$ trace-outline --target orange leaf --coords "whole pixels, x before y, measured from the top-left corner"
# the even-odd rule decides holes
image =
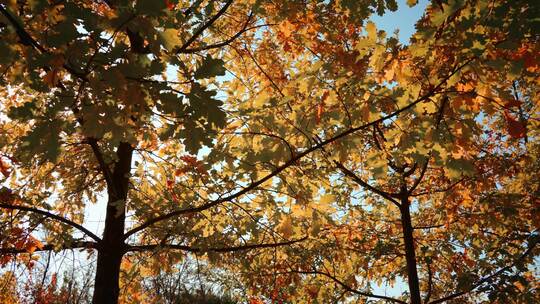
[[[11,260],[13,256],[14,255],[3,255],[1,256],[0,257],[0,266],[2,266],[2,267],[8,264]]]
[[[23,228],[15,227],[11,229],[11,234],[18,236],[22,235],[24,232]]]
[[[320,122],[322,115],[324,112],[324,105],[325,104],[321,103],[317,105],[316,122],[318,124]]]
[[[189,155],[185,155],[180,157],[181,161],[182,160],[187,164],[194,166],[197,162],[197,158]]]
[[[14,244],[15,248],[19,250],[24,249],[25,249],[25,245],[26,245],[25,239],[21,239],[17,240]]]
[[[169,0],[165,0],[166,5],[169,10],[174,10],[174,9],[176,5],[170,1]]]
[[[3,162],[1,158],[0,161],[0,171],[6,178],[9,177],[10,173],[9,169],[9,165]]]
[[[31,236],[30,235],[26,245],[26,249],[27,249],[29,253],[33,253],[36,249],[43,249],[44,245],[37,239]]]
[[[265,303],[260,300],[261,299],[255,298],[251,298],[249,302],[249,304],[262,304]]]
[[[468,82],[466,83],[458,83],[456,86],[457,91],[462,92],[469,92],[473,90],[474,90],[475,84],[473,83]]]
[[[519,100],[513,99],[508,101],[505,104],[505,106],[509,108],[514,107],[518,107],[522,104],[521,103]]]
[[[49,86],[52,87],[56,87],[59,81],[58,70],[56,69],[52,69],[51,71],[47,72],[47,73],[43,78],[44,82]]]
[[[507,124],[507,129],[508,133],[511,137],[516,139],[525,137],[526,133],[526,126],[523,122],[515,120],[508,112],[505,112],[505,116]]]
[[[185,174],[187,170],[184,168],[180,168],[182,169],[176,169],[174,174],[176,175],[174,176],[179,176]]]
[[[294,25],[290,22],[289,21],[285,21],[280,24],[279,25],[279,29],[285,38],[288,38],[292,36],[292,34],[295,30],[295,29]]]

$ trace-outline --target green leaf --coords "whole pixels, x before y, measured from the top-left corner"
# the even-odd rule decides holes
[[[184,130],[179,134],[183,141],[184,147],[185,145],[185,150],[192,154],[197,154],[198,150],[202,147],[203,144],[210,145],[211,141],[204,129],[201,128],[191,123],[187,123]]]
[[[446,168],[448,175],[451,179],[457,179],[463,176],[469,176],[473,174],[474,172],[474,166],[472,162],[472,161],[465,159],[462,158],[458,159],[450,159],[447,163],[447,168]]]
[[[178,127],[176,124],[167,124],[159,131],[159,135],[158,135],[160,140],[166,140],[174,136],[175,132]]]
[[[458,274],[457,283],[457,289],[460,290],[468,290],[466,289],[473,285],[476,279],[477,281],[477,276],[473,274],[469,273],[466,272],[459,275]]]
[[[14,59],[14,56],[16,56],[16,54],[13,49],[14,46],[2,40],[0,40],[0,64],[7,64],[11,63]]]
[[[193,111],[193,118],[197,119],[202,118],[206,120],[209,127],[221,127],[225,125],[225,115],[223,111],[220,107],[222,104],[222,102],[214,98],[216,92],[214,91],[208,90],[204,87],[196,83],[195,83],[187,97],[189,100],[190,105]]]
[[[138,0],[135,6],[136,10],[141,13],[145,15],[152,15],[156,16],[161,14],[166,8],[166,1],[162,0],[158,1],[150,0]]]
[[[225,75],[224,61],[220,59],[214,59],[209,55],[206,56],[201,65],[194,74],[194,79],[204,79],[211,78],[217,76],[221,76]]]
[[[186,106],[182,103],[183,101],[183,96],[168,92],[160,93],[159,97],[160,103],[156,104],[159,110],[169,114],[173,114],[178,117],[182,115],[185,111]]]
[[[27,102],[22,105],[18,107],[14,107],[10,108],[8,113],[7,114],[9,118],[14,119],[23,120],[27,120],[33,117],[35,113],[33,112],[37,110],[35,103],[36,102]]]
[[[179,37],[179,31],[174,29],[165,29],[165,30],[159,33],[161,43],[165,48],[166,50],[170,51],[174,49],[177,46],[181,44],[181,41]]]
[[[47,44],[50,46],[59,47],[69,43],[76,39],[80,34],[77,30],[73,21],[75,20],[68,19],[63,22],[58,24],[53,28],[54,34],[50,35],[47,39]]]
[[[40,121],[27,135],[22,138],[21,151],[29,157],[40,154],[47,160],[52,162],[56,161],[60,152],[60,132],[61,122],[56,120],[54,121]]]

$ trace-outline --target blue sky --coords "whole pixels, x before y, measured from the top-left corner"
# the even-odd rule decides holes
[[[402,43],[408,44],[409,38],[414,34],[415,30],[414,26],[417,20],[419,20],[423,13],[428,3],[428,0],[420,0],[416,6],[410,7],[407,5],[405,0],[398,0],[398,10],[394,12],[387,11],[383,16],[373,15],[371,19],[377,26],[377,28],[385,31],[389,34],[393,34],[394,31],[399,30],[399,38]]]

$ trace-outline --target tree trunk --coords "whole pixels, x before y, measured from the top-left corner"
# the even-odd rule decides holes
[[[400,206],[401,215],[401,219],[403,234],[404,239],[407,269],[407,274],[409,290],[411,298],[411,304],[421,304],[421,300],[417,268],[414,242],[413,229],[410,212],[410,204],[407,197],[401,200],[401,208]]]
[[[96,272],[94,284],[93,304],[117,304],[119,295],[119,283],[120,269],[122,258],[125,252],[125,244],[123,240],[125,224],[125,206],[127,197],[133,149],[129,143],[120,143],[117,150],[117,159],[111,176],[111,180],[107,182],[108,194],[108,200],[104,231],[102,240],[98,248],[98,254]]]
[[[98,257],[95,280],[93,298],[92,304],[117,304],[119,295],[119,280],[120,268],[123,252],[114,251],[104,249],[99,251],[98,252]]]

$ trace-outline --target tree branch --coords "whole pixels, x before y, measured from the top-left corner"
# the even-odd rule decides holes
[[[428,281],[427,292],[424,299],[423,303],[428,303],[431,297],[433,286],[433,275],[431,267],[431,263],[428,262],[426,266],[427,266],[428,277]]]
[[[61,216],[51,213],[47,211],[35,208],[24,206],[8,204],[4,203],[0,203],[0,208],[14,210],[19,210],[39,214],[45,216],[46,218],[50,218],[58,221],[77,229],[97,242],[101,242],[101,239],[93,233],[81,225],[76,223]]]
[[[343,173],[351,178],[358,184],[364,188],[377,194],[388,200],[394,204],[398,207],[400,207],[400,203],[393,198],[392,196],[393,194],[384,191],[374,187],[369,184],[363,180],[357,175],[353,172],[346,168],[344,165],[337,161],[334,161],[334,163]]]
[[[424,177],[426,171],[430,160],[431,155],[431,151],[422,167],[419,177],[416,179],[411,187],[408,191],[408,195],[412,194],[413,192],[418,186]]]
[[[20,40],[21,44],[30,46],[35,49],[40,51],[42,53],[48,53],[48,50],[41,45],[32,37],[16,19],[3,4],[0,4],[0,11],[8,20],[14,28]],[[73,75],[83,80],[88,81],[85,74],[77,71],[73,68],[67,64],[63,64],[64,68]],[[44,69],[47,71],[51,68],[45,67]]]
[[[432,155],[432,151],[430,151],[422,168],[419,176],[414,182],[410,189],[409,188],[408,192],[409,197],[419,185],[423,179]],[[438,113],[437,116],[436,129],[438,130],[444,114],[445,107],[448,101],[448,97],[444,96]],[[412,169],[411,172],[412,174]]]
[[[58,248],[57,246],[50,244],[46,244],[41,247],[43,248],[37,248],[33,251],[36,252],[51,251],[59,249],[62,250],[66,250],[82,248],[90,248],[94,249],[98,247],[98,243],[94,242],[81,241],[79,242],[75,242],[71,244],[66,244]],[[24,249],[12,248],[0,248],[0,254],[4,255],[5,254],[16,254],[31,253]]]
[[[234,0],[229,0],[209,21],[204,24],[176,51],[177,54],[182,53],[184,53],[193,42],[209,27],[222,15],[223,15]]]
[[[31,36],[16,19],[14,16],[12,16],[8,9],[4,7],[4,4],[0,4],[0,11],[8,20],[15,29],[16,32],[23,45],[27,45],[32,47],[38,50],[43,53],[48,52],[39,44],[38,44],[36,40],[31,37]]]
[[[230,44],[244,33],[250,30],[265,26],[267,25],[263,25],[255,26],[248,28],[247,27],[253,16],[253,12],[250,12],[246,21],[243,26],[241,30],[239,30],[236,34],[225,40],[221,42],[210,45],[192,48],[188,48],[182,51],[181,52],[181,53],[188,54],[197,52],[202,51],[218,48],[226,46]],[[177,53],[180,52],[179,50]]]
[[[161,221],[180,215],[198,212],[211,208],[224,202],[233,200],[251,191],[288,168],[296,164],[298,160],[311,153],[323,147],[358,131],[363,130],[389,119],[412,108],[419,103],[426,100],[437,92],[446,82],[452,76],[476,58],[474,56],[459,66],[442,80],[439,84],[406,106],[395,111],[387,115],[373,121],[354,128],[351,128],[328,139],[321,141],[302,152],[298,153],[293,157],[280,166],[276,166],[276,169],[271,172],[264,177],[251,183],[251,184],[235,193],[220,199],[214,200],[200,206],[177,210],[148,220],[139,226],[132,229],[124,234],[124,239]]]
[[[445,188],[432,190],[430,191],[424,191],[416,193],[409,193],[409,196],[412,197],[416,197],[420,196],[425,195],[436,193],[446,192],[450,190],[458,185],[462,182],[466,180],[466,178],[461,178],[447,187]]]
[[[294,273],[305,274],[315,274],[324,276],[331,279],[332,280],[346,290],[352,293],[363,296],[368,297],[386,300],[389,301],[402,304],[407,304],[407,302],[397,299],[381,295],[378,295],[366,292],[363,292],[352,288],[334,276],[331,275],[325,272],[319,271],[293,271]]]
[[[291,245],[300,242],[304,241],[309,237],[305,236],[305,237],[298,239],[284,242],[256,244],[227,247],[203,248],[192,247],[187,245],[167,244],[136,245],[128,246],[127,251],[148,251],[162,248],[171,249],[175,249],[194,253],[215,252],[231,252],[244,251],[253,249],[270,248]]]
[[[493,278],[500,275],[506,271],[510,269],[525,259],[529,255],[530,255],[538,243],[539,241],[535,238],[529,245],[526,251],[513,262],[509,265],[508,265],[489,275],[481,279],[474,284],[472,284],[470,288],[464,291],[458,292],[433,301],[428,304],[435,304],[442,303],[461,296],[471,292]]]
[[[97,139],[93,138],[87,138],[87,143],[91,146],[93,153],[95,156],[98,162],[100,168],[105,178],[108,187],[113,187],[113,181],[112,174],[109,167],[105,161],[102,154],[97,142]],[[81,121],[81,126],[83,122]]]

